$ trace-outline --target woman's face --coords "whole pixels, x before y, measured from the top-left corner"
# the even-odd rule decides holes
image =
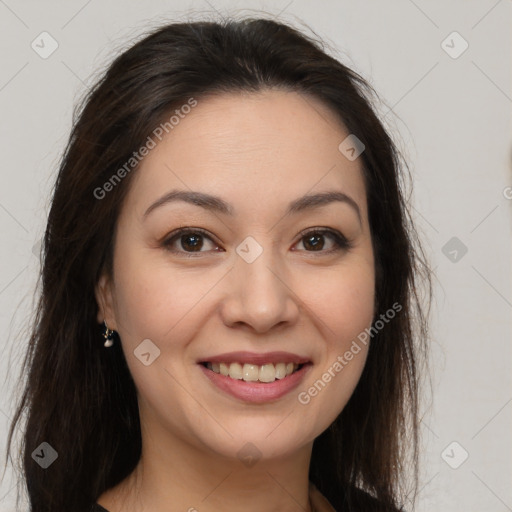
[[[332,112],[316,99],[295,93],[275,90],[248,94],[226,94],[200,100],[145,157],[132,182],[119,218],[115,242],[113,282],[101,278],[96,294],[102,309],[97,317],[119,332],[125,357],[137,388],[143,430],[175,444],[179,442],[216,456],[241,457],[251,442],[259,457],[283,457],[309,444],[328,427],[345,406],[361,376],[368,348],[359,342],[359,350],[345,357],[359,334],[371,325],[374,312],[374,262],[360,157],[350,160],[337,148],[349,134],[339,123]],[[202,201],[162,200],[172,191],[216,197]],[[335,192],[341,200],[305,200],[305,196]],[[191,233],[174,236],[177,228],[188,227]],[[285,377],[292,367],[289,363],[301,364],[297,372]],[[338,244],[336,236],[345,237],[350,245]]]

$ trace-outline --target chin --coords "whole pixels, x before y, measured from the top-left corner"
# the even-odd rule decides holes
[[[315,437],[322,432],[314,431],[298,421],[302,418],[297,417],[292,420],[293,412],[288,420],[282,420],[287,416],[266,418],[248,418],[234,422],[223,424],[230,435],[222,430],[222,434],[204,439],[204,432],[202,442],[214,452],[225,458],[232,459],[236,458],[242,461],[248,457],[252,460],[257,459],[274,459],[289,456],[313,441]]]

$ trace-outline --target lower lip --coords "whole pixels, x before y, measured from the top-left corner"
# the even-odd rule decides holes
[[[211,370],[200,364],[199,365],[203,372],[213,384],[223,391],[236,398],[247,402],[256,403],[263,403],[279,399],[290,392],[299,385],[311,367],[310,363],[303,365],[300,369],[288,376],[270,383],[252,382],[247,382],[243,380],[234,379]]]

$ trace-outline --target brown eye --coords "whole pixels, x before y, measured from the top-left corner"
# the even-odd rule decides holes
[[[202,235],[195,234],[189,233],[191,234],[182,234],[180,238],[181,247],[186,249],[190,249],[195,252],[200,250],[203,245]]]
[[[336,231],[328,229],[314,229],[301,233],[302,237],[301,240],[307,252],[314,252],[327,253],[340,250],[345,250],[351,247],[350,242],[340,233]],[[334,247],[326,250],[323,250],[325,246],[325,237],[332,239]]]
[[[200,250],[204,247],[204,240],[206,239],[212,242],[214,241],[208,236],[204,230],[197,228],[182,228],[170,234],[172,235],[163,242],[164,247],[171,252],[185,255],[186,256],[193,256],[194,253],[208,252]],[[213,242],[214,247],[218,247]],[[178,249],[174,248],[177,244]]]

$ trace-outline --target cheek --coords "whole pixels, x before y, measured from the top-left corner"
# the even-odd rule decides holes
[[[361,334],[370,327],[374,316],[374,306],[375,288],[373,268],[364,263],[360,265],[354,265],[349,271],[340,274],[337,283],[333,283],[328,287],[329,292],[324,299],[328,313],[327,322],[331,330],[329,338],[332,342],[327,347],[327,364],[331,372],[338,369],[338,373],[343,373],[343,377],[338,379],[338,384],[342,379],[347,389],[354,389],[364,366],[369,345],[361,342]],[[336,362],[340,362],[340,355],[342,360],[343,370],[337,366],[333,368]]]
[[[335,269],[330,269],[323,274],[317,273],[309,279],[303,279],[301,286],[301,297],[310,309],[314,318],[318,320],[319,326],[325,334],[325,338],[331,340],[330,348],[342,349],[346,343],[370,325],[374,315],[374,301],[375,291],[374,272],[370,262],[360,260],[356,263],[343,265]]]
[[[367,337],[360,335],[371,326],[374,314],[374,273],[371,261],[358,260],[358,262],[336,270],[331,270],[322,277],[317,275],[315,281],[314,293],[308,293],[307,304],[324,335],[325,344],[319,354],[319,364],[306,383],[299,391],[298,401],[310,417],[317,418],[314,430],[320,432],[332,423],[346,405],[358,383],[365,364],[369,345]]]
[[[125,333],[125,338],[131,340],[148,338],[162,341],[169,332],[180,327],[182,320],[195,307],[200,307],[200,302],[215,282],[203,273],[201,279],[199,270],[194,271],[193,268],[176,270],[161,257],[155,258],[157,249],[126,250],[123,254],[121,245],[118,252],[123,255],[116,260],[116,316],[119,320],[120,334]]]

